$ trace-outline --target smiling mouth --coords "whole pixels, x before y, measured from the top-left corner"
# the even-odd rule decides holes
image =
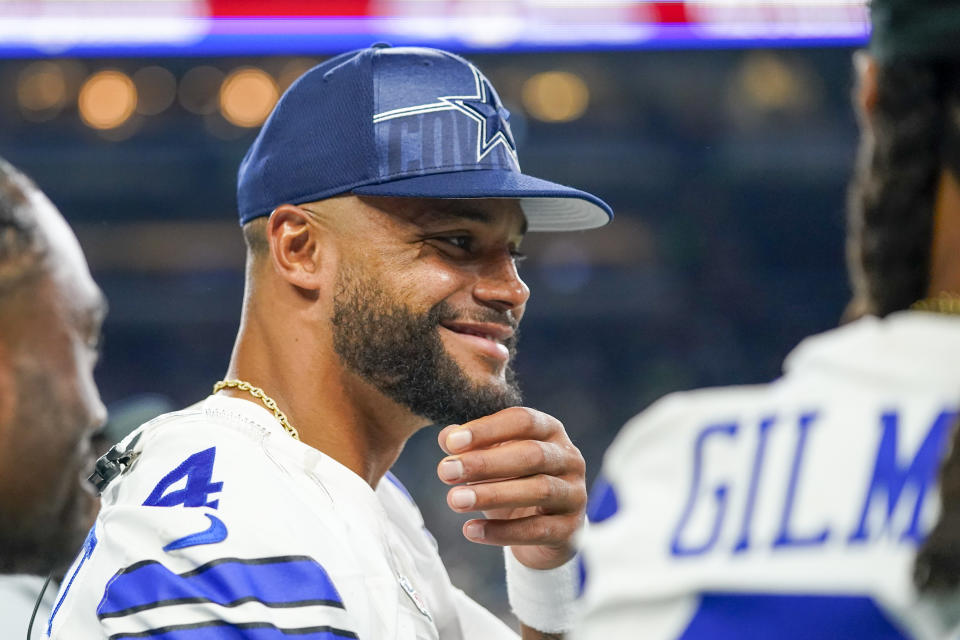
[[[499,342],[496,337],[491,334],[475,330],[469,329],[450,329],[455,332],[467,335],[472,335],[480,337],[495,342]]]
[[[463,342],[469,344],[484,355],[500,361],[507,361],[510,356],[510,351],[505,343],[511,339],[515,330],[509,326],[497,323],[450,322],[441,324],[442,328],[459,336]]]
[[[510,326],[498,323],[462,322],[455,322],[442,322],[443,327],[455,333],[476,336],[495,342],[502,344],[514,335],[514,329]]]

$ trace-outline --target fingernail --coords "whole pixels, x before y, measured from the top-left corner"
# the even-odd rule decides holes
[[[468,538],[477,540],[481,540],[485,537],[483,524],[478,522],[471,522],[466,525],[465,529],[465,533]]]
[[[470,489],[458,489],[453,491],[450,498],[451,504],[456,508],[466,509],[473,506],[476,502],[476,493]]]
[[[446,446],[452,451],[463,449],[469,445],[472,441],[472,432],[468,429],[457,429],[448,435],[446,439]]]
[[[456,459],[442,461],[439,466],[438,473],[440,478],[447,481],[457,481],[463,474],[463,466],[461,461]]]

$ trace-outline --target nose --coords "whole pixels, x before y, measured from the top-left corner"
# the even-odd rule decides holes
[[[473,289],[474,296],[480,303],[501,311],[517,310],[522,308],[529,298],[530,292],[529,288],[519,276],[514,258],[509,251],[503,251],[489,261],[481,271]]]

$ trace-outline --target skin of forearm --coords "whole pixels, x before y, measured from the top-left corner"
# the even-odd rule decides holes
[[[522,640],[563,640],[566,638],[566,634],[560,633],[547,633],[536,630],[525,625],[521,625],[521,634]]]

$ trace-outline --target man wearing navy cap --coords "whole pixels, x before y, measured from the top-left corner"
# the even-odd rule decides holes
[[[226,379],[196,408],[158,418],[134,433],[98,467],[103,506],[89,544],[68,575],[47,632],[54,638],[323,638],[512,638],[516,634],[452,585],[416,508],[389,470],[411,434],[428,425],[440,425],[439,442],[446,453],[436,472],[451,488],[447,503],[457,512],[482,512],[464,525],[463,534],[474,542],[505,547],[509,597],[527,638],[558,638],[570,627],[577,582],[573,538],[585,519],[584,462],[557,419],[523,406],[510,364],[529,291],[515,270],[525,232],[589,229],[611,219],[610,208],[593,195],[521,174],[507,113],[488,80],[466,60],[439,50],[378,46],[337,56],[303,75],[283,96],[241,164],[238,188],[240,218],[248,248],[247,283],[240,329]]]

